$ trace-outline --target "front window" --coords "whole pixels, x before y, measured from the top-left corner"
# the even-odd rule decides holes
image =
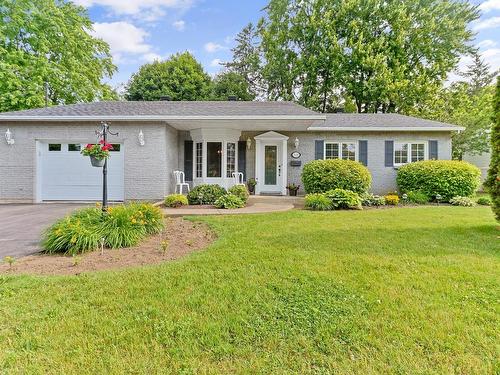
[[[338,143],[326,142],[325,144],[324,159],[338,159],[340,158],[344,160],[351,160],[356,161],[356,144],[352,142],[344,142]]]
[[[218,178],[222,177],[222,142],[207,142],[207,178]]]
[[[196,159],[195,157],[196,165],[196,177],[198,178],[202,178],[203,160],[203,143],[199,142],[201,143],[196,143]]]
[[[227,166],[226,177],[231,179],[232,175],[232,174],[236,172],[236,144],[234,143],[227,143],[226,165]]]
[[[399,143],[394,145],[394,165],[401,165],[406,164],[410,162],[415,162],[425,160],[425,143]]]

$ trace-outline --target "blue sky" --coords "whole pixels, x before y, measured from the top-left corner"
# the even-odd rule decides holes
[[[267,0],[74,0],[72,1],[87,8],[94,25],[94,34],[108,42],[111,48],[114,60],[119,69],[110,82],[116,87],[127,82],[133,72],[137,71],[140,65],[158,59],[164,59],[176,52],[190,50],[201,63],[209,74],[216,74],[221,68],[218,62],[231,60],[230,48],[234,45],[234,36],[249,22],[255,22],[263,15],[262,8],[267,4]],[[485,59],[496,69],[500,69],[500,0],[472,1],[480,6],[482,12],[481,19],[471,25],[477,34],[474,44],[479,47]],[[469,62],[464,58],[460,65],[464,67]]]

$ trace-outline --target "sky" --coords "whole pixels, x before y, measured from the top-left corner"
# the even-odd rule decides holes
[[[118,69],[110,82],[113,87],[120,89],[138,69],[142,64],[159,59],[165,59],[175,52],[190,51],[203,66],[209,74],[213,75],[221,70],[220,61],[231,61],[231,49],[234,45],[234,38],[241,29],[250,22],[255,22],[264,14],[262,10],[269,0],[72,0],[77,4],[86,7],[94,24],[93,34],[105,40],[110,46],[114,62]],[[495,69],[500,69],[500,0],[473,0],[472,3],[479,5],[482,14],[480,19],[470,26],[477,34],[473,44],[479,48],[484,59]],[[465,57],[460,63],[460,68],[465,68],[470,61]],[[450,79],[455,80],[458,76],[451,74]]]

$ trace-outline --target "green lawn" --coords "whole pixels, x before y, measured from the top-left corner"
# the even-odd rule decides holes
[[[0,373],[106,374],[135,373],[255,373],[270,374],[307,373],[482,374],[498,372],[500,351],[500,254],[499,233],[489,208],[428,207],[362,211],[324,212],[295,211],[276,214],[203,218],[221,237],[207,250],[172,263],[152,267],[71,277],[0,277]]]

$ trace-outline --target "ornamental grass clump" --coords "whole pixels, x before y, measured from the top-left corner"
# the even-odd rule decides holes
[[[327,198],[324,194],[320,193],[314,193],[310,194],[305,195],[305,208],[308,209],[316,211],[325,211],[330,210],[332,209],[331,204],[331,200]]]
[[[182,206],[190,204],[189,203],[187,197],[181,194],[172,194],[165,197],[164,204],[167,207],[174,208],[178,208]]]
[[[160,209],[149,204],[141,203],[133,203],[125,205],[111,206],[105,214],[98,208],[88,208],[80,210],[58,221],[45,231],[42,242],[44,253],[64,253],[73,255],[96,250],[103,244],[106,248],[118,248],[135,246],[148,235],[158,233],[163,227],[163,216]]]

